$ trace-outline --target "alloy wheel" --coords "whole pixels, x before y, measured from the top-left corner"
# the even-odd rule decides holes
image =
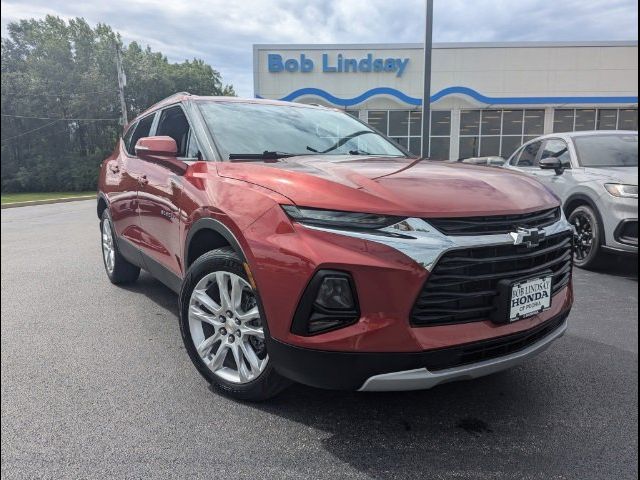
[[[587,215],[579,211],[571,220],[571,222],[575,228],[574,247],[574,256],[577,261],[584,261],[589,255],[593,247],[594,235],[592,221]]]
[[[250,284],[240,276],[226,271],[217,271],[204,276],[197,284],[191,294],[188,313],[189,326],[192,340],[198,354],[206,366],[217,376],[231,383],[242,384],[255,380],[265,368],[268,362],[264,341],[264,331],[254,292]]]
[[[114,242],[110,222],[108,218],[104,218],[102,225],[102,251],[106,269],[111,274],[113,271],[115,263],[115,253]]]

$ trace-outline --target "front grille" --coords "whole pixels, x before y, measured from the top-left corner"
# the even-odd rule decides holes
[[[430,224],[444,234],[451,236],[499,234],[513,232],[519,227],[526,228],[542,228],[550,225],[558,221],[561,215],[559,207],[526,214],[491,216],[451,218],[436,218],[424,219]]]
[[[440,349],[430,352],[426,367],[430,371],[436,371],[479,362],[508,355],[525,349],[543,339],[561,326],[568,316],[568,313],[563,313],[531,329],[513,334],[459,346]]]
[[[469,248],[447,252],[437,263],[428,278],[411,312],[410,322],[412,326],[428,326],[471,322],[487,319],[494,310],[493,299],[497,294],[497,283],[502,280],[514,280],[535,276],[551,270],[553,276],[552,293],[555,294],[570,282],[572,263],[572,232],[566,232],[545,238],[538,247],[528,248],[524,245],[505,245]]]

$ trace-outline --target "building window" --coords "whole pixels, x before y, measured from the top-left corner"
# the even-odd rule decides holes
[[[461,111],[459,158],[466,158],[480,156],[501,156],[507,158],[522,144],[530,139],[543,134],[544,128],[544,110],[465,110]]]
[[[368,111],[368,124],[375,129],[382,133],[386,135],[388,132],[388,111]]]
[[[575,111],[572,109],[556,109],[554,112],[554,122],[553,129],[554,133],[569,132],[574,131],[574,125]]]
[[[634,109],[619,109],[618,126],[618,130],[638,130],[638,108]]]
[[[409,114],[409,145],[408,150],[413,154],[419,156],[421,155],[421,150],[422,140],[421,136],[422,132],[422,111],[411,111]]]
[[[388,112],[388,119],[389,119],[387,135],[400,145],[406,149],[409,149],[409,110],[393,110]]]
[[[599,109],[597,116],[597,124],[596,128],[599,130],[617,130],[617,123],[618,113],[617,109]]]
[[[480,116],[480,110],[461,110],[460,125],[460,135],[459,154],[460,158],[478,157],[479,151]]]
[[[554,124],[553,129],[554,133],[595,130],[638,130],[638,109],[620,109],[604,108],[602,109],[556,109],[554,112]]]
[[[586,131],[595,130],[596,118],[596,109],[577,109],[576,111],[574,129],[576,131]]]
[[[358,119],[359,117],[359,111],[357,110],[345,110],[345,114],[346,113]]]
[[[545,114],[544,110],[524,110],[524,120],[523,141],[527,141],[543,134],[544,132],[544,120]]]
[[[390,110],[386,111],[368,111],[368,122],[371,126],[385,134],[415,155],[421,155],[422,139],[422,112],[418,110]],[[436,159],[449,159],[451,127],[451,111],[431,111],[431,136],[429,157]]]

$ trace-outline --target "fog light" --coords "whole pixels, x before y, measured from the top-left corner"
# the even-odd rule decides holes
[[[330,309],[350,310],[354,308],[354,302],[348,278],[340,277],[326,277],[323,281],[319,289],[315,302],[318,305],[325,308]]]
[[[319,270],[314,276],[305,290],[295,313],[291,328],[292,333],[306,336],[318,334],[345,327],[357,322],[360,317],[357,295],[352,278],[348,273],[331,270]]]

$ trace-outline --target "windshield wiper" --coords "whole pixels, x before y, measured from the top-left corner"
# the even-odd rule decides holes
[[[233,153],[229,154],[229,160],[244,160],[248,161],[255,160],[277,160],[281,158],[285,158],[303,155],[308,155],[306,154],[292,153],[276,151],[270,151],[266,150],[261,153]]]
[[[306,147],[308,150],[316,153],[325,154],[339,148],[349,141],[357,137],[362,135],[369,134],[379,135],[378,133],[371,130],[360,130],[362,131],[357,131],[347,136],[340,139],[333,145],[327,149],[322,151],[319,151],[309,146]]]

